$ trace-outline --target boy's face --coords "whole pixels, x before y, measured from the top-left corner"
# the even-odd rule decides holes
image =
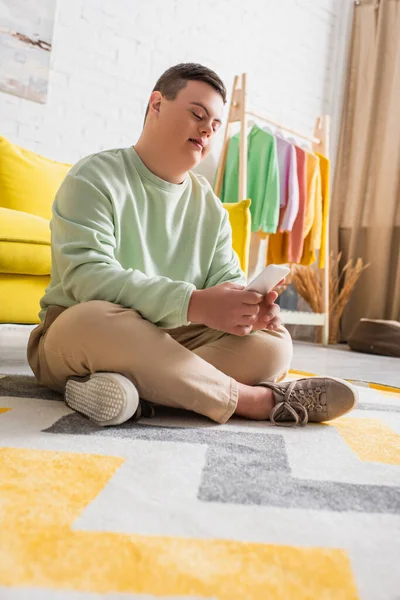
[[[210,152],[215,136],[221,125],[224,103],[219,93],[206,83],[201,81],[191,80],[184,89],[180,90],[175,100],[169,101],[158,92],[154,92],[161,101],[157,118],[157,135],[159,143],[167,150],[170,159],[183,170],[187,171],[193,168],[203,161]]]

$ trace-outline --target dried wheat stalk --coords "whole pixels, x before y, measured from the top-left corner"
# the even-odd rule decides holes
[[[331,252],[329,260],[329,343],[337,343],[338,337],[339,323],[344,309],[354,289],[355,285],[363,270],[367,268],[369,264],[364,265],[362,258],[357,258],[354,265],[352,259],[348,260],[341,270],[339,265],[342,256],[340,252],[335,258]],[[314,312],[323,312],[323,270],[312,266],[305,266],[293,265],[291,272],[291,280],[297,292],[310,306]]]

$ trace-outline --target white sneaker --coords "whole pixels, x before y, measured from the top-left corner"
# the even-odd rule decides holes
[[[117,425],[123,423],[132,417],[137,411],[139,407],[139,394],[133,383],[127,378],[119,373],[109,372],[97,372],[85,377],[72,377],[67,380],[65,394],[65,403],[74,410],[87,416],[98,425],[103,426]]]

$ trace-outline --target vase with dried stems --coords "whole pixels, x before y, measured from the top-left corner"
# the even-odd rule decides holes
[[[362,258],[357,258],[353,265],[353,259],[348,260],[342,268],[340,264],[342,254],[340,253],[335,256],[331,253],[329,259],[329,343],[334,344],[338,342],[340,318],[347,303],[361,274],[370,264],[364,264]],[[319,269],[312,265],[308,266],[292,265],[290,279],[299,295],[307,302],[313,311],[319,313],[323,312],[323,270]],[[320,342],[322,338],[322,328],[318,327],[316,341]]]

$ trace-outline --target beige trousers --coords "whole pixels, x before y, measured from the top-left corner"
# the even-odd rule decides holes
[[[235,411],[238,398],[238,382],[252,386],[264,380],[278,381],[284,377],[288,370],[292,356],[292,343],[289,333],[282,327],[275,331],[258,331],[244,337],[235,336],[200,325],[193,325],[172,329],[163,329],[146,320],[133,310],[105,301],[95,301],[82,302],[69,308],[54,306],[48,308],[45,321],[36,327],[31,333],[28,345],[28,361],[39,383],[63,394],[67,379],[72,376],[86,376],[92,373],[104,371],[120,373],[132,381],[138,390],[140,397],[153,403],[171,407],[181,408],[202,414],[219,423],[225,423]]]

